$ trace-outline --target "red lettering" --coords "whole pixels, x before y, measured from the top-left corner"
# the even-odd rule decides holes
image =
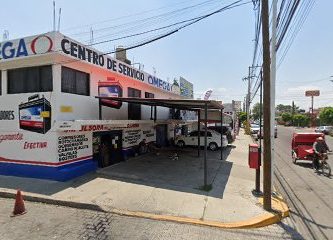
[[[24,149],[39,149],[46,148],[47,146],[47,142],[25,142],[23,148]]]

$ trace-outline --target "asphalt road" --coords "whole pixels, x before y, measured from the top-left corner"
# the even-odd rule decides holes
[[[292,163],[291,154],[291,145],[292,133],[295,131],[312,131],[308,129],[296,129],[292,127],[278,127],[278,137],[275,142],[275,149],[274,160],[275,166],[274,185],[287,201],[291,210],[291,221],[297,231],[306,239],[333,239],[333,177],[328,178],[320,174],[316,174],[311,167],[311,162],[299,161],[296,165]],[[331,150],[333,149],[333,137],[327,137],[327,142]],[[329,160],[330,165],[333,169],[333,156],[329,155]]]

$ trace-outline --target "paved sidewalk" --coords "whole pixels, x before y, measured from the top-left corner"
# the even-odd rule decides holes
[[[171,222],[155,221],[148,219],[120,216],[110,213],[99,212],[37,203],[26,202],[26,207],[29,211],[24,215],[12,218],[9,215],[13,208],[14,199],[0,199],[0,232],[1,240],[21,240],[32,239],[36,240],[55,239],[67,240],[84,239],[88,239],[121,240],[125,239],[136,240],[167,240],[171,239],[176,240],[202,240],[227,239],[238,240],[251,239],[255,240],[262,239],[303,239],[295,230],[289,227],[288,219],[283,220],[281,223],[258,229],[223,229],[208,227],[196,226],[185,224],[179,224]]]
[[[13,192],[17,189],[21,189],[25,195],[96,205],[105,210],[110,211],[114,209],[128,211],[189,218],[207,221],[214,221],[227,223],[232,222],[245,221],[266,213],[251,192],[254,186],[255,171],[248,168],[247,162],[248,154],[248,144],[252,142],[249,136],[246,136],[241,132],[230,151],[225,153],[225,160],[219,160],[219,152],[209,152],[208,159],[208,182],[212,184],[212,190],[208,192],[198,190],[203,182],[203,172],[201,159],[196,158],[196,149],[186,149],[180,153],[181,158],[177,161],[172,161],[168,156],[168,152],[162,152],[159,157],[152,154],[133,158],[128,161],[104,169],[96,173],[90,174],[65,183],[43,180],[0,176],[0,192]]]

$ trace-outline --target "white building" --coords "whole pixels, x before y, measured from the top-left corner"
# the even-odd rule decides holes
[[[165,124],[154,123],[152,119],[154,112],[150,107],[109,101],[103,101],[103,115],[99,120],[99,103],[95,96],[114,96],[152,98],[181,98],[178,91],[173,90],[171,84],[89,47],[84,45],[57,32],[51,32],[45,34],[8,41],[0,43],[0,174],[52,179],[63,181],[94,170],[99,166],[105,166],[124,159],[134,154],[135,148],[143,138],[149,141],[156,141],[161,145],[165,145],[169,135],[173,130]],[[165,120],[170,118],[170,109],[164,108],[157,108],[157,119]],[[109,156],[107,160],[101,158],[101,154],[103,143],[108,147],[104,155]]]

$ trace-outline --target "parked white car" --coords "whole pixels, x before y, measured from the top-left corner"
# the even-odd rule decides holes
[[[259,132],[260,128],[260,126],[256,124],[251,124],[250,128],[251,134],[257,134]]]
[[[263,138],[263,130],[264,130],[262,126],[261,131],[261,136],[260,134],[260,130],[257,134],[257,139]],[[277,138],[277,125],[275,125],[274,128],[274,138]]]
[[[326,135],[331,134],[329,133],[333,132],[333,126],[320,126],[316,128],[315,131],[315,132],[324,133]]]
[[[201,130],[200,133],[198,131],[194,131],[190,132],[187,136],[182,135],[177,137],[175,141],[175,143],[178,147],[191,146],[197,146],[198,144],[198,132],[200,135],[200,146],[204,146],[205,132],[204,130]],[[221,147],[221,136],[218,132],[211,130],[207,130],[207,145],[210,150],[214,151]],[[227,138],[224,134],[222,138],[223,147],[226,147],[228,144]]]

